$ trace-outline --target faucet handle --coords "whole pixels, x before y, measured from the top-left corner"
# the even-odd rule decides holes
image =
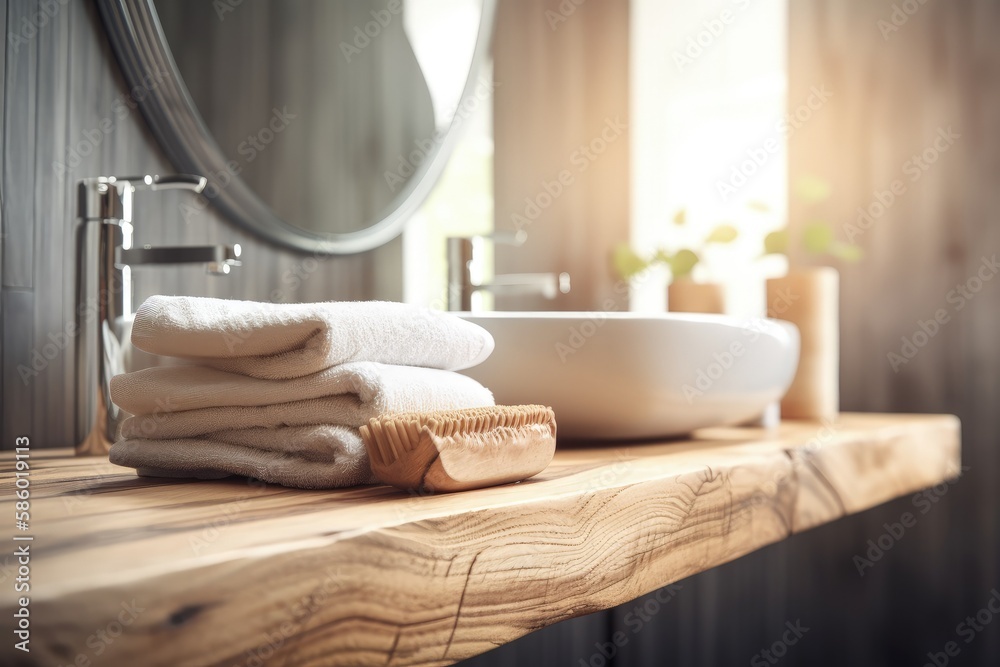
[[[88,178],[78,181],[77,216],[79,220],[126,223],[132,223],[132,204],[133,192],[137,189],[159,190],[166,189],[186,189],[200,194],[207,185],[207,179],[201,176],[186,174],[161,176],[157,175],[126,176],[122,177],[104,176]]]
[[[148,175],[117,177],[113,176],[107,178],[108,182],[115,183],[127,183],[134,189],[146,189],[155,191],[169,189],[183,189],[192,191],[196,193],[201,193],[207,185],[206,177],[190,174],[175,174],[173,175]]]
[[[492,283],[479,286],[480,289],[492,292],[496,294],[539,294],[549,300],[554,299],[560,294],[568,294],[571,289],[571,281],[570,276],[567,272],[556,273],[537,273],[503,274],[494,276]]]

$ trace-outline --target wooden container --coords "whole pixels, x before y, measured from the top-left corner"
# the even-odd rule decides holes
[[[839,274],[835,269],[828,267],[809,267],[790,270],[787,276],[767,280],[767,308],[769,317],[785,320],[797,324],[801,337],[801,349],[799,365],[791,386],[781,403],[781,417],[795,419],[835,419],[839,411]]]
[[[724,285],[717,283],[699,283],[687,278],[682,278],[671,283],[668,287],[668,310],[672,312],[721,314],[725,313],[725,292]]]

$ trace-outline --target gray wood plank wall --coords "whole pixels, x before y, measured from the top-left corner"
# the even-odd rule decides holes
[[[0,188],[2,235],[0,270],[2,277],[2,420],[0,448],[12,448],[15,436],[30,435],[37,446],[71,446],[73,356],[68,347],[41,363],[36,355],[62,331],[73,313],[73,183],[81,177],[130,173],[168,173],[172,171],[147,131],[139,111],[121,103],[131,101],[93,3],[81,0],[45,4],[56,11],[44,12],[38,0],[6,0],[0,4],[5,44],[0,51],[3,107]],[[136,239],[138,243],[171,244],[240,243],[244,250],[244,266],[225,278],[207,276],[198,268],[165,267],[136,270],[136,302],[153,293],[205,295],[263,300],[312,301],[328,299],[401,298],[399,240],[375,252],[351,257],[319,258],[278,250],[239,229],[208,210],[186,221],[180,207],[193,201],[184,192],[138,193],[136,199]],[[17,367],[32,368],[33,357],[41,370],[24,380]],[[105,119],[112,124],[110,133],[100,131]]]
[[[6,243],[7,229],[5,218],[5,190],[2,172],[0,172],[0,396],[2,396],[3,387],[5,383],[3,361],[6,336],[2,326],[5,316],[6,301],[2,287],[4,247]],[[0,50],[0,156],[4,152],[6,124],[5,119],[6,62],[7,64],[6,47]],[[0,0],[0,28],[6,36],[8,1],[7,0]],[[0,405],[0,437],[5,437],[6,433],[3,429],[2,405]]]
[[[405,34],[403,16],[391,14],[384,28],[357,53],[344,53],[341,49],[358,39],[354,29],[372,22],[372,11],[386,11],[383,0],[360,0],[332,3],[325,0],[248,2],[220,16],[215,5],[201,0],[168,0],[155,3],[168,44],[175,46],[174,57],[188,89],[219,147],[241,167],[241,177],[284,219],[315,232],[354,232],[386,213],[401,185],[386,183],[385,174],[397,171],[400,155],[407,155],[415,149],[414,139],[429,139],[435,135],[434,112],[428,88]],[[259,152],[247,143],[247,136],[256,134],[271,120],[273,108],[285,110],[295,117]],[[456,89],[465,82],[456,78]]]

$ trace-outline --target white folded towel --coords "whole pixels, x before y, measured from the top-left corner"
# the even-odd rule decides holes
[[[443,370],[388,365],[371,362],[356,362],[337,366],[300,378],[284,380],[265,380],[200,366],[155,367],[112,377],[111,396],[116,405],[134,415],[160,416],[185,411],[199,411],[206,408],[264,406],[281,411],[280,406],[317,398],[340,399],[324,404],[325,418],[313,422],[355,426],[367,423],[368,419],[390,412],[449,409],[493,405],[492,394],[478,382],[464,375]],[[217,429],[248,425],[236,421],[235,417],[220,422]]]
[[[198,297],[151,296],[138,309],[132,329],[132,342],[137,348],[155,354],[195,359],[201,364],[252,377],[268,379],[284,379],[305,376],[336,365],[354,361],[370,361],[388,364],[455,370],[471,367],[487,359],[495,344],[490,334],[479,326],[455,316],[412,305],[386,302],[333,302],[302,304],[277,304]]]
[[[375,483],[358,429],[373,417],[392,412],[429,411],[494,405],[492,394],[476,381],[454,372],[356,361],[293,380],[264,380],[199,366],[157,367],[114,377],[111,382],[111,396],[119,407],[134,414],[121,424],[121,439],[110,448],[111,463],[137,468],[143,475],[215,478],[235,473],[298,488],[325,488]]]

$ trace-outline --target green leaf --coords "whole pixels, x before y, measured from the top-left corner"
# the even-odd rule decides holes
[[[621,244],[614,249],[612,260],[615,269],[620,276],[625,279],[629,279],[645,270],[648,266],[648,262],[636,253],[626,244]]]
[[[753,210],[764,213],[770,212],[770,206],[763,202],[756,200],[748,202],[748,207]]]
[[[698,255],[693,251],[686,249],[681,249],[670,258],[669,265],[673,280],[676,280],[690,275],[693,270],[699,261]]]
[[[828,252],[833,242],[833,230],[826,222],[816,221],[808,224],[804,230],[803,239],[806,250],[811,253],[820,254]]]
[[[715,228],[706,239],[706,243],[730,243],[738,237],[739,233],[737,229],[733,226],[728,224],[724,224]]]
[[[825,200],[830,196],[831,188],[830,184],[826,180],[812,176],[802,176],[795,183],[794,191],[799,198],[809,203],[813,203]]]
[[[765,254],[787,254],[789,243],[789,234],[787,229],[780,229],[772,232],[766,235],[764,242]]]
[[[658,249],[654,254],[653,258],[650,260],[650,264],[655,263],[669,265],[671,260],[671,256],[666,251],[662,249]]]
[[[830,253],[836,258],[849,263],[855,263],[861,260],[864,254],[862,249],[856,245],[848,243],[835,242],[830,249]]]
[[[675,215],[672,220],[675,225],[681,226],[686,224],[687,218],[686,213],[686,209],[681,208]]]

